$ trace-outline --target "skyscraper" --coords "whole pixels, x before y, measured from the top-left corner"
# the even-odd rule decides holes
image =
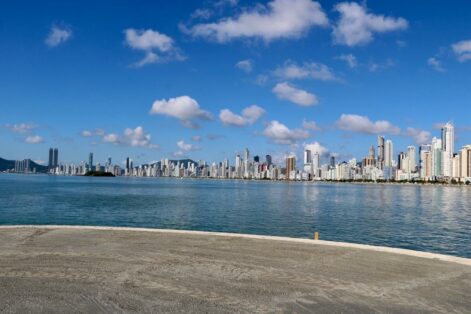
[[[54,167],[53,164],[54,160],[53,153],[53,148],[50,148],[49,151],[48,167],[50,169],[52,169]]]
[[[385,140],[383,136],[378,135],[378,147],[377,166],[379,169],[383,169],[385,165]]]
[[[287,177],[289,178],[291,172],[296,170],[296,157],[294,156],[290,156],[286,158],[286,169]]]
[[[59,153],[58,148],[55,148],[53,152],[53,166],[55,169],[58,165],[58,155]]]
[[[330,158],[330,165],[331,167],[335,167],[336,164],[335,157],[333,154]]]
[[[407,154],[409,165],[408,163],[407,169],[409,173],[415,172],[417,164],[416,153],[416,147],[414,146],[408,146],[407,150]]]
[[[254,155],[254,162],[259,163],[260,162],[260,158],[257,154],[255,157]]]
[[[393,144],[391,140],[386,140],[385,144],[384,155],[384,166],[387,167],[392,167],[393,157],[394,153],[393,148]]]
[[[272,159],[271,155],[266,155],[266,162],[269,167],[272,163]]]
[[[129,170],[130,164],[130,159],[128,156],[126,159],[126,170]]]
[[[89,163],[88,167],[89,165],[89,170],[92,171],[93,169],[93,153],[89,153]]]
[[[311,150],[304,150],[304,165],[310,164],[312,163],[312,159]]]
[[[419,148],[419,168],[420,178],[425,179],[429,178],[431,175],[431,168],[430,164],[432,147],[429,143],[425,145],[421,145]]]
[[[439,178],[443,176],[442,161],[443,154],[442,147],[442,140],[435,137],[432,140],[432,162],[431,160],[432,166],[432,177],[435,179]]]
[[[373,145],[372,145],[369,150],[369,157],[373,159],[375,159],[375,150]]]
[[[245,151],[245,156],[244,154],[245,161],[248,161],[249,159],[250,154],[248,148],[246,148]]]
[[[452,123],[448,121],[442,128],[442,132],[441,136],[442,142],[442,149],[443,153],[442,160],[442,169],[444,177],[452,177],[452,162],[454,151],[454,127]]]
[[[320,160],[320,154],[317,152],[315,152],[313,157],[312,162],[313,175],[314,177],[318,177],[319,176]]]

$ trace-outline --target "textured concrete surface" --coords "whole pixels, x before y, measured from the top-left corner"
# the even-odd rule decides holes
[[[313,244],[299,242],[201,234],[115,230],[48,228],[33,228],[0,228],[0,312],[13,313],[45,312],[50,313],[80,312],[85,313],[109,312],[118,313],[140,312],[169,313],[207,312],[212,313],[256,312],[337,313],[405,313],[471,313],[471,266],[434,259],[355,248]]]

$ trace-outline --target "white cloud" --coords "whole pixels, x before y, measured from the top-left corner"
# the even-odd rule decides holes
[[[190,19],[199,19],[206,20],[210,18],[213,14],[213,13],[211,10],[207,9],[196,9],[191,15]]]
[[[311,27],[318,26],[328,26],[329,22],[319,3],[311,0],[274,0],[265,5],[257,4],[253,9],[244,11],[239,16],[223,18],[216,22],[197,24],[189,28],[181,26],[183,31],[195,37],[202,37],[222,43],[238,38],[261,38],[267,42],[275,39],[286,38],[298,38],[305,34]]]
[[[432,57],[427,60],[427,64],[432,67],[435,71],[440,72],[444,72],[446,71],[443,66],[441,62],[441,61],[434,57]]]
[[[324,81],[328,81],[337,80],[337,78],[329,67],[321,63],[309,62],[304,63],[302,66],[297,65],[297,63],[290,60],[286,60],[282,66],[277,68],[273,72],[274,75],[283,79],[314,79]]]
[[[317,131],[321,129],[315,121],[311,121],[303,120],[302,127],[302,128],[306,130],[310,130]]]
[[[41,136],[37,135],[30,135],[25,138],[25,142],[29,144],[36,144],[43,143],[44,141],[44,140]]]
[[[236,114],[232,112],[232,111],[228,109],[224,109],[220,111],[219,117],[221,121],[224,125],[243,126],[254,123],[265,113],[264,109],[256,105],[252,105],[244,109],[243,110],[241,115]]]
[[[139,126],[134,129],[130,128],[126,128],[123,133],[123,135],[119,135],[115,133],[104,134],[102,138],[103,142],[108,143],[126,145],[134,147],[157,148],[160,146],[151,143],[151,135],[145,132],[144,127]]]
[[[391,59],[387,58],[386,61],[382,62],[378,62],[370,61],[368,65],[368,70],[371,72],[376,72],[380,71],[385,70],[394,66],[395,66],[395,62]]]
[[[309,136],[309,132],[301,129],[290,129],[285,125],[275,120],[268,123],[262,134],[266,137],[270,139],[274,142],[278,144],[282,144],[289,145],[295,144],[298,140],[307,139]]]
[[[311,154],[317,153],[321,156],[324,156],[328,154],[329,152],[329,151],[326,147],[322,146],[318,141],[311,143],[306,143],[303,145],[305,150],[309,150],[313,153]]]
[[[408,21],[403,18],[399,18],[387,17],[383,15],[377,15],[367,12],[367,8],[354,2],[343,2],[335,5],[335,10],[340,13],[340,17],[333,29],[333,38],[335,43],[350,46],[364,45],[370,42],[374,39],[374,33],[384,33],[393,31],[404,30],[408,28]]]
[[[202,137],[200,136],[199,136],[195,135],[197,136],[193,136],[192,135],[191,140],[195,142],[200,142],[202,141]]]
[[[358,64],[356,57],[352,54],[343,54],[337,57],[338,61],[339,60],[345,61],[350,68],[355,68],[359,65]]]
[[[181,140],[176,143],[177,146],[180,150],[188,152],[189,151],[194,151],[199,149],[199,147],[198,146],[187,143],[186,143],[182,140]]]
[[[19,123],[17,124],[6,124],[5,127],[11,131],[17,133],[27,133],[37,128],[37,125],[33,123]]]
[[[318,104],[319,102],[317,98],[314,94],[308,92],[297,88],[291,85],[287,81],[282,83],[278,83],[272,90],[276,95],[280,99],[287,100],[301,106],[310,106]]]
[[[386,134],[397,135],[400,133],[400,129],[389,122],[384,120],[375,121],[371,121],[368,117],[352,114],[342,114],[340,118],[336,123],[337,127],[342,130],[361,133],[370,134],[379,134],[383,133]]]
[[[185,153],[182,151],[177,151],[173,153],[173,156],[178,158],[183,157],[184,157]]]
[[[452,48],[457,57],[460,62],[463,62],[471,60],[471,40],[463,40],[452,45]]]
[[[237,62],[235,66],[239,69],[247,73],[249,73],[251,72],[253,68],[253,64],[251,60],[242,60],[238,62]]]
[[[49,46],[50,47],[55,47],[63,43],[64,43],[70,39],[72,35],[72,31],[69,27],[61,26],[63,27],[56,26],[52,26],[48,35],[46,39],[45,40],[45,44]]]
[[[407,130],[406,135],[414,139],[415,143],[419,145],[425,144],[430,142],[431,134],[430,132],[413,128],[409,127]]]
[[[93,132],[88,130],[83,130],[81,133],[82,136],[85,137],[91,137],[93,136]]]
[[[148,64],[173,60],[183,60],[184,58],[179,49],[175,45],[174,40],[170,37],[157,31],[150,29],[145,30],[141,29],[140,30],[131,28],[124,30],[126,44],[133,49],[145,52],[145,55],[143,59],[134,64],[134,66],[139,67]]]
[[[173,98],[158,100],[154,102],[150,111],[150,115],[159,114],[164,115],[176,118],[180,120],[184,126],[195,128],[199,126],[193,120],[211,120],[212,118],[211,113],[201,109],[197,101],[192,98],[188,96],[181,96]]]

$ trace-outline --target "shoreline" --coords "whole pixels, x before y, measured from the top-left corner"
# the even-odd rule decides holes
[[[424,182],[373,182],[351,181],[342,181],[320,180],[282,180],[260,179],[229,178],[194,177],[170,177],[172,176],[164,177],[163,176],[157,177],[135,176],[116,176],[112,177],[98,176],[72,175],[53,175],[45,173],[18,173],[0,172],[0,174],[13,175],[32,175],[36,176],[39,175],[55,177],[74,177],[97,178],[116,178],[139,179],[162,179],[185,180],[203,180],[222,181],[263,182],[267,182],[291,184],[295,183],[326,184],[368,185],[380,185],[403,186],[426,186],[449,187],[458,187],[471,188],[471,184],[462,183]]]
[[[427,252],[391,247],[363,244],[344,242],[287,237],[236,233],[187,230],[129,227],[93,226],[69,225],[1,225],[0,230],[5,229],[39,229],[52,230],[56,229],[75,230],[113,231],[145,232],[150,233],[190,235],[199,236],[211,236],[237,238],[261,240],[278,241],[307,244],[312,245],[321,245],[333,247],[348,248],[366,250],[377,252],[395,254],[456,263],[462,265],[471,266],[471,258],[460,257],[456,256]]]

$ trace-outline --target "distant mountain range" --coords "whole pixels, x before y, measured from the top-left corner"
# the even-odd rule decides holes
[[[15,161],[13,160],[8,160],[1,158],[0,159],[0,171],[2,171],[11,170],[15,168]],[[40,165],[31,160],[30,159],[30,163],[32,168],[36,168],[36,172],[47,172],[47,168],[48,169],[46,166]]]

